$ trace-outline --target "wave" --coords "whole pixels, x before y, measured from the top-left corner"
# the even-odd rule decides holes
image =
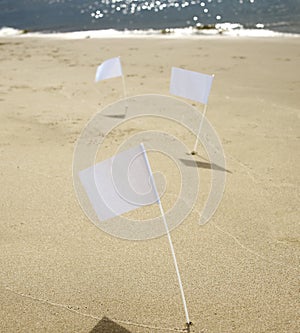
[[[0,30],[0,37],[7,37],[21,35],[25,33],[26,32],[25,30],[21,30],[10,27],[2,27]]]
[[[153,29],[143,30],[117,30],[113,29],[99,30],[75,31],[71,32],[32,32],[25,30],[16,29],[11,27],[4,27],[0,28],[0,37],[14,37],[12,36],[23,37],[54,38],[61,39],[75,39],[98,38],[115,38],[134,37],[132,38],[141,37],[153,37],[157,38],[161,37],[176,38],[193,38],[199,36],[218,36],[241,37],[299,37],[299,34],[286,33],[269,30],[264,28],[264,25],[258,23],[255,29],[244,28],[241,24],[233,23],[220,23],[213,25],[203,25],[181,28],[174,28],[158,30]]]

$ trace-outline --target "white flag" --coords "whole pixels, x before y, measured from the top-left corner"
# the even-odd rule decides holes
[[[155,185],[153,177],[144,146],[143,144],[120,153],[109,159],[103,161],[78,173],[82,184],[97,215],[100,221],[104,221],[111,218],[146,205],[150,205],[159,201],[159,197]]]
[[[178,96],[200,102],[200,103],[207,104],[214,75],[209,75],[196,72],[173,67],[172,69],[170,87],[170,93]]]
[[[112,58],[105,61],[100,65],[98,67],[96,72],[95,81],[96,82],[107,79],[122,76],[122,68],[119,56],[118,57]]]

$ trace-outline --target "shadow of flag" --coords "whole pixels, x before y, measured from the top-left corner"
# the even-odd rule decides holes
[[[226,172],[231,174],[233,173],[229,170],[225,169],[222,167],[217,165],[217,164],[206,162],[197,161],[185,159],[180,159],[181,162],[185,165],[189,167],[196,167],[204,169],[212,169],[214,170]]]
[[[112,118],[121,119],[125,119],[126,117],[126,115],[124,114],[119,114],[117,115],[104,115],[102,116]]]
[[[112,321],[108,318],[107,317],[103,317],[98,323],[89,333],[131,333],[130,331]]]

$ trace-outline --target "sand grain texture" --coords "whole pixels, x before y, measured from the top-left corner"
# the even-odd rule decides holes
[[[184,222],[171,233],[181,272],[194,332],[282,333],[299,331],[299,201],[300,127],[299,116],[300,38],[204,38],[185,40],[167,39],[93,39],[69,41],[25,38],[6,38],[0,40],[0,136],[1,206],[0,243],[0,332],[19,332],[110,332],[121,333],[164,332],[163,328],[182,328],[185,321],[174,269],[166,237],[142,242],[131,242],[114,238],[98,229],[86,218],[77,201],[72,182],[72,160],[75,141],[88,120],[98,111],[122,97],[122,83],[117,78],[94,85],[95,68],[100,62],[110,57],[121,55],[129,96],[151,93],[167,95],[171,66],[215,74],[207,115],[222,140],[227,162],[227,181],[223,201],[210,223],[203,226],[196,224],[207,195],[210,172],[200,158],[196,157],[203,183],[195,208]],[[108,149],[115,146],[127,136],[121,130],[111,139]],[[147,128],[145,124],[127,124],[133,132]],[[174,132],[192,144],[194,139],[174,128]]]

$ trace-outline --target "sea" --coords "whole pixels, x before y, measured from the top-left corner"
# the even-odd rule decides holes
[[[0,36],[24,34],[46,35],[57,34],[68,36],[126,36],[163,35],[190,36],[202,34],[213,35],[254,36],[270,36],[287,35],[300,36],[300,0],[0,0]]]

